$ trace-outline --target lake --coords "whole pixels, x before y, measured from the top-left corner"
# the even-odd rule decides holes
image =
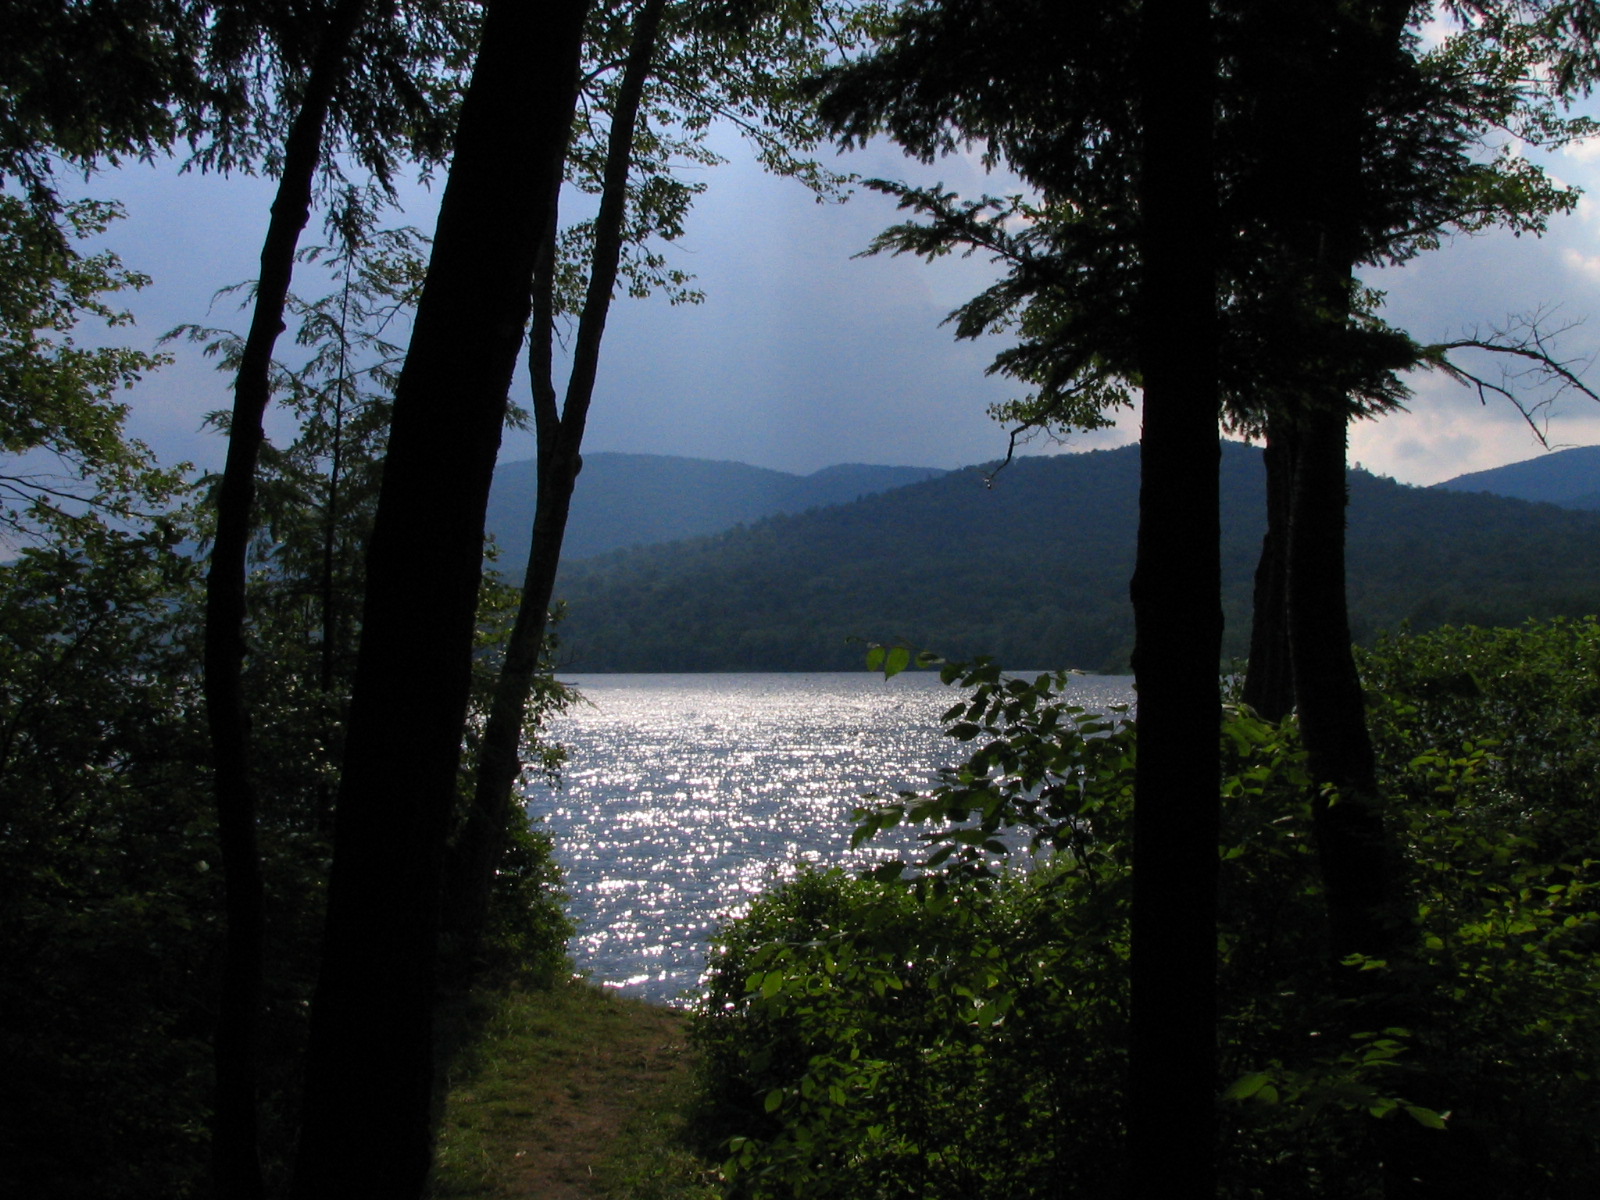
[[[551,723],[549,734],[571,754],[559,788],[537,783],[528,789],[528,807],[554,839],[580,930],[571,947],[576,964],[598,982],[658,1002],[684,1002],[703,971],[706,937],[725,917],[802,863],[851,865],[892,854],[891,847],[849,848],[852,812],[862,794],[927,786],[938,766],[960,761],[962,745],[943,736],[937,719],[957,698],[932,672],[908,672],[888,680],[864,671],[851,673],[643,675],[561,675],[583,693],[586,702]],[[1130,676],[1079,676],[1071,692],[1074,702],[1090,708],[1132,701]]]

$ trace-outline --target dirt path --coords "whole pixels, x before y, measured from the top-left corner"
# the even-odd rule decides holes
[[[441,1154],[441,1177],[436,1196],[537,1197],[547,1200],[585,1200],[618,1195],[617,1158],[649,1153],[649,1140],[660,1133],[688,1074],[689,1057],[684,1013],[578,987],[521,998],[493,1023],[473,1071],[452,1093]]]

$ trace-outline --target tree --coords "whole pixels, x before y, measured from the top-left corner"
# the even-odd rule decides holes
[[[325,29],[285,151],[284,168],[263,248],[254,317],[240,357],[226,463],[217,495],[217,522],[207,582],[205,660],[206,697],[224,874],[228,938],[215,1043],[218,1100],[213,1126],[213,1150],[218,1191],[248,1198],[264,1196],[259,1164],[256,1083],[256,1030],[264,970],[265,891],[255,830],[259,805],[249,770],[249,721],[243,687],[246,563],[256,459],[262,438],[261,420],[269,398],[269,364],[282,319],[299,233],[308,218],[312,185],[322,157],[322,130],[351,39],[365,7],[364,0],[342,0]]]
[[[568,142],[586,3],[572,0],[543,9],[495,0],[486,9],[480,49],[461,114],[429,267],[395,397],[388,453],[367,562],[367,591],[338,804],[323,965],[314,1003],[294,1196],[341,1196],[357,1190],[398,1197],[420,1194],[430,1158],[433,1075],[432,1026],[444,844],[455,794],[481,568],[483,515],[511,377],[527,316],[535,259],[547,230]]]
[[[1488,130],[1507,126],[1530,138],[1560,138],[1579,128],[1558,119],[1549,92],[1529,84],[1542,50],[1525,39],[1463,35],[1426,56],[1414,55],[1403,7],[1380,20],[1376,8],[1330,12],[1241,4],[1227,8],[1218,36],[1223,61],[1217,171],[1228,238],[1220,262],[1224,303],[1220,371],[1230,425],[1270,436],[1272,470],[1299,459],[1287,440],[1337,398],[1337,411],[1381,412],[1405,397],[1397,371],[1440,362],[1438,349],[1422,346],[1376,317],[1377,295],[1355,287],[1350,271],[1368,262],[1400,263],[1434,245],[1445,228],[1476,230],[1498,223],[1534,232],[1571,198],[1509,150],[1485,161],[1475,151]],[[1138,203],[1126,184],[1137,158],[1126,131],[1126,55],[1081,13],[1074,33],[1101,52],[1097,63],[1042,37],[1002,53],[1003,40],[970,36],[979,16],[958,4],[909,6],[895,38],[878,55],[834,74],[824,106],[848,142],[884,128],[925,161],[970,138],[1016,170],[1039,194],[965,201],[940,189],[879,184],[927,220],[886,230],[874,249],[933,255],[958,250],[991,254],[1006,271],[998,282],[951,315],[959,337],[1009,331],[1019,342],[997,356],[994,368],[1039,390],[996,414],[1021,427],[1092,427],[1138,383],[1143,364],[1130,338]],[[1338,513],[1337,493],[1317,489],[1302,517],[1307,554],[1330,553],[1338,543],[1311,535],[1312,511]],[[1289,474],[1274,475],[1270,549],[1287,545]],[[1257,609],[1258,633],[1287,658],[1287,626],[1270,603]],[[1305,609],[1302,645],[1340,639],[1333,616]],[[1263,599],[1286,592],[1281,567],[1271,553],[1263,564]],[[1326,669],[1312,654],[1301,667],[1311,690]],[[1318,255],[1352,259],[1331,278]],[[1307,138],[1332,145],[1330,157],[1305,152]],[[1273,707],[1285,707],[1281,667]],[[1372,20],[1388,34],[1359,34]],[[1343,578],[1336,563],[1321,578]]]
[[[260,1003],[265,898],[254,831],[258,805],[251,776],[249,722],[244,689],[246,570],[263,415],[270,399],[270,367],[289,292],[299,235],[308,220],[317,176],[330,170],[329,123],[352,142],[359,159],[386,183],[396,151],[394,130],[409,127],[413,147],[437,156],[440,131],[427,72],[443,57],[447,67],[461,24],[449,5],[424,8],[415,23],[442,26],[443,44],[402,39],[416,34],[411,17],[379,15],[374,46],[361,44],[369,7],[365,0],[340,0],[305,29],[275,30],[281,106],[294,112],[276,162],[279,184],[263,245],[250,328],[239,354],[226,462],[216,494],[217,518],[206,585],[206,691],[227,898],[229,940],[217,1035],[218,1102],[214,1138],[219,1189],[245,1197],[262,1195],[256,1148],[254,1024]],[[401,25],[402,40],[385,40],[384,26]]]
[[[1285,657],[1292,667],[1312,767],[1333,961],[1355,952],[1383,959],[1396,946],[1395,887],[1382,825],[1343,602],[1344,428],[1351,411],[1382,411],[1405,394],[1396,372],[1430,361],[1430,351],[1380,322],[1352,272],[1369,261],[1400,262],[1435,243],[1441,230],[1503,222],[1535,230],[1563,197],[1511,154],[1485,163],[1472,155],[1485,129],[1510,124],[1551,132],[1550,101],[1526,85],[1527,47],[1512,40],[1474,52],[1471,38],[1425,57],[1413,55],[1409,4],[1287,7],[1241,3],[1218,10],[1217,149],[1212,172],[1225,239],[1216,264],[1223,309],[1216,373],[1233,422],[1273,430],[1275,518],[1269,552],[1282,547],[1286,569],[1262,570],[1263,619],[1279,595],[1290,616],[1279,638],[1274,708],[1284,708]],[[929,220],[889,229],[873,248],[935,256],[956,249],[992,254],[1006,270],[999,282],[952,314],[958,337],[1009,331],[1019,342],[996,357],[995,368],[1039,389],[996,414],[1022,425],[1093,426],[1137,384],[1145,389],[1145,455],[1151,454],[1150,407],[1165,353],[1142,331],[1159,220],[1136,183],[1157,167],[1144,158],[1162,131],[1131,101],[1144,65],[1106,32],[1123,14],[1093,7],[1075,12],[1070,35],[1044,16],[975,38],[984,14],[954,0],[903,6],[887,45],[871,58],[836,70],[825,83],[825,107],[847,144],[884,130],[924,161],[973,140],[1020,175],[1035,194],[966,201],[941,189],[879,184]],[[1187,623],[1193,612],[1164,613],[1150,618],[1188,634],[1170,652],[1218,642]],[[1147,652],[1144,581],[1136,574],[1137,674],[1156,669]],[[1187,478],[1202,511],[1209,493],[1173,463],[1145,461],[1146,478]],[[1197,532],[1163,550],[1178,557],[1216,539]],[[1130,1124],[1131,1167],[1153,1160]],[[1214,445],[1216,411],[1187,433]],[[1141,678],[1141,727],[1154,714]],[[1197,714],[1213,711],[1213,699],[1195,698]],[[1210,610],[1211,586],[1194,603]],[[1147,572],[1142,531],[1139,573]]]
[[[1007,323],[1016,307],[1049,290],[1022,329],[1039,340],[1004,353],[996,366],[1038,385],[1049,402],[1092,424],[1101,404],[1124,397],[1117,376],[1136,377],[1145,387],[1138,554],[1132,588],[1137,633],[1134,666],[1140,699],[1125,1187],[1132,1198],[1162,1194],[1209,1195],[1215,1191],[1215,877],[1219,790],[1217,665],[1221,636],[1217,459],[1218,359],[1216,233],[1212,114],[1217,64],[1206,4],[1147,4],[1140,11],[1137,43],[1128,45],[1122,11],[1042,12],[1005,46],[970,41],[968,7],[960,3],[907,9],[892,43],[876,60],[835,74],[826,108],[850,141],[884,127],[913,153],[928,159],[963,138],[978,139],[1041,192],[1041,200],[960,202],[938,192],[902,192],[903,202],[937,209],[945,229],[901,227],[880,240],[883,247],[939,253],[954,241],[1001,250],[1014,273],[960,311],[957,333],[969,336]],[[999,61],[1014,50],[1022,56],[1006,77],[1029,81],[1026,120],[1018,119],[1010,91],[985,87]],[[1051,241],[1006,227],[1013,217],[1049,215]]]
[[[689,298],[687,279],[648,247],[647,238],[676,238],[689,204],[703,185],[687,184],[676,175],[678,161],[714,161],[703,140],[713,122],[731,122],[747,136],[769,168],[801,179],[821,196],[831,193],[838,180],[799,153],[815,143],[819,132],[798,94],[799,80],[820,65],[825,46],[850,44],[857,20],[822,4],[755,4],[729,14],[646,0],[634,9],[630,28],[590,28],[585,104],[568,157],[567,175],[580,189],[599,195],[598,212],[559,234],[553,222],[536,271],[529,354],[538,455],[538,493],[521,600],[502,666],[474,785],[474,802],[454,859],[446,907],[447,934],[466,966],[470,960],[518,776],[523,713],[544,645],[570,504],[581,466],[581,446],[611,300],[620,278],[637,298],[664,284],[672,301]],[[577,320],[569,378],[560,395],[552,372],[557,321],[573,314]],[[622,71],[613,84],[604,83],[605,67],[619,62]],[[603,137],[596,117],[609,114]]]
[[[1137,189],[1141,220],[1140,275],[1135,309],[1143,385],[1139,536],[1132,594],[1137,629],[1133,664],[1138,695],[1139,750],[1135,777],[1125,1193],[1131,1199],[1215,1195],[1217,871],[1220,813],[1219,704],[1215,677],[1222,635],[1217,423],[1219,416],[1215,182],[1213,113],[1216,61],[1206,0],[1147,0],[1140,14],[1140,68],[1136,84],[1143,138]]]
[[[473,802],[459,841],[444,917],[446,930],[464,964],[473,960],[484,923],[494,864],[500,856],[513,789],[522,769],[521,746],[525,707],[539,666],[570,502],[581,464],[580,447],[598,365],[600,345],[622,253],[629,172],[633,162],[636,124],[665,8],[665,0],[644,0],[638,11],[610,123],[587,288],[574,347],[574,363],[564,405],[558,411],[551,364],[555,316],[556,216],[553,203],[533,283],[533,328],[529,354],[539,452],[538,492],[531,545],[518,610],[498,677],[475,776]]]
[[[148,449],[122,435],[126,407],[114,401],[115,394],[161,364],[161,357],[123,348],[87,349],[75,344],[73,335],[87,317],[115,328],[131,319],[110,302],[117,292],[142,287],[147,279],[125,269],[109,250],[84,258],[58,236],[79,240],[103,233],[119,214],[116,205],[84,201],[63,206],[57,220],[37,212],[19,197],[0,194],[0,382],[0,454],[35,456],[0,475],[0,492],[7,506],[0,514],[0,525],[15,534],[43,525],[59,534],[62,521],[110,515],[126,518],[158,514],[178,487],[178,472],[158,469]],[[41,454],[52,457],[61,469],[52,471],[36,461]]]

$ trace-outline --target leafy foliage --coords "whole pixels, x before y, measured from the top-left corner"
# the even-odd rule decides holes
[[[141,288],[149,280],[125,268],[109,250],[84,257],[70,243],[100,236],[121,213],[115,204],[85,201],[66,206],[59,218],[67,240],[58,240],[59,227],[16,196],[0,194],[0,452],[10,459],[0,471],[0,524],[14,530],[82,517],[86,511],[126,516],[155,514],[177,489],[179,473],[157,468],[148,448],[123,436],[126,406],[115,402],[116,394],[162,363],[162,357],[123,348],[86,348],[76,342],[86,321],[113,328],[131,323],[131,316],[113,305],[115,293]]]
[[[1128,837],[1137,723],[1078,711],[1061,699],[1062,676],[1013,679],[982,662],[943,665],[944,678],[969,690],[945,715],[950,734],[972,748],[934,787],[863,811],[859,838],[904,821],[925,826],[926,856],[856,876],[808,873],[763,897],[718,936],[697,1035],[706,1055],[705,1136],[724,1145],[730,1196],[1042,1196],[1115,1190],[1119,1176],[1129,883]],[[1586,1115],[1600,1098],[1600,1020],[1596,1016],[1595,823],[1568,799],[1565,771],[1574,757],[1593,752],[1593,725],[1567,724],[1560,755],[1542,741],[1499,754],[1478,733],[1534,678],[1555,697],[1594,689],[1593,625],[1556,622],[1519,632],[1456,631],[1384,643],[1368,657],[1390,814],[1403,836],[1421,948],[1415,961],[1365,964],[1402,984],[1410,1023],[1362,1028],[1366,1001],[1349,998],[1326,962],[1303,757],[1292,721],[1278,727],[1231,707],[1224,720],[1219,1141],[1224,1196],[1379,1196],[1381,1147],[1399,1121],[1426,1134],[1438,1170],[1463,1194],[1580,1197],[1597,1186]],[[1490,644],[1506,689],[1467,694],[1452,683]]]
[[[1407,395],[1396,373],[1440,357],[1379,318],[1382,293],[1354,288],[1348,317],[1330,323],[1307,281],[1314,265],[1295,248],[1317,199],[1286,183],[1297,168],[1293,145],[1339,145],[1333,100],[1311,111],[1281,102],[1293,83],[1338,57],[1342,78],[1361,78],[1358,146],[1342,180],[1354,262],[1398,264],[1438,245],[1444,233],[1496,226],[1540,233],[1551,214],[1570,210],[1577,198],[1521,156],[1517,141],[1555,145],[1589,134],[1592,124],[1568,115],[1547,64],[1570,53],[1570,41],[1523,5],[1471,6],[1435,23],[1440,45],[1425,52],[1413,27],[1392,48],[1377,37],[1378,11],[1330,7],[1299,22],[1274,6],[1244,1],[1213,6],[1219,82],[1216,109],[1216,174],[1224,228],[1219,274],[1222,391],[1234,429],[1258,429],[1267,404],[1330,380],[1358,411],[1383,412]],[[870,250],[932,258],[955,253],[985,257],[998,268],[999,280],[949,314],[957,338],[1012,334],[990,367],[1031,391],[991,411],[1015,429],[1095,429],[1140,386],[1143,368],[1133,340],[1142,221],[1137,196],[1144,119],[1130,87],[1138,72],[1124,4],[1014,6],[1002,14],[975,0],[911,0],[893,7],[869,53],[830,66],[820,82],[823,114],[846,147],[885,134],[925,163],[973,146],[1024,181],[1023,193],[972,199],[943,188],[872,180],[913,217],[881,233]],[[1414,8],[1409,19],[1421,23],[1432,10]]]
[[[203,729],[196,720],[197,682],[186,622],[173,603],[193,584],[192,568],[157,539],[135,538],[88,526],[89,540],[76,547],[30,548],[0,570],[0,954],[8,964],[0,983],[0,1031],[8,1081],[0,1097],[0,1189],[15,1194],[136,1196],[193,1194],[209,1086],[205,1043],[218,896],[210,866],[216,859],[199,767],[205,760]]]

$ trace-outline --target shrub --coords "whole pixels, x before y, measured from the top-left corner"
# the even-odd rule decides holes
[[[1013,681],[982,662],[944,670],[971,691],[945,715],[950,734],[973,748],[927,795],[905,794],[862,814],[861,837],[906,820],[926,825],[927,856],[854,877],[835,872],[804,874],[759,900],[715,939],[708,1000],[696,1028],[707,1077],[703,1135],[724,1147],[730,1196],[972,1197],[1107,1194],[1119,1187],[1129,879],[1127,841],[1137,727],[1067,705],[1060,675]],[[1442,679],[1461,667],[1443,642],[1385,644],[1367,668],[1385,681],[1372,719],[1384,754],[1389,828],[1408,856],[1416,951],[1406,962],[1366,964],[1414,1020],[1335,1037],[1327,1029],[1362,1029],[1361,1004],[1332,982],[1309,814],[1310,785],[1293,721],[1277,726],[1230,708],[1222,727],[1225,808],[1219,956],[1219,1159],[1224,1196],[1380,1196],[1384,1147],[1399,1122],[1439,1139],[1433,1168],[1458,1194],[1579,1197],[1600,1189],[1589,1118],[1600,1099],[1600,1009],[1592,948],[1600,923],[1589,896],[1597,854],[1529,835],[1530,814],[1565,825],[1566,791],[1547,792],[1592,750],[1593,736],[1574,723],[1559,755],[1534,736],[1513,761],[1461,732],[1499,719],[1472,706],[1413,724],[1406,680]],[[1597,659],[1574,654],[1544,683],[1559,695],[1587,695]],[[1549,643],[1574,633],[1559,626],[1537,632],[1534,646],[1500,648],[1510,661],[1558,659]]]

